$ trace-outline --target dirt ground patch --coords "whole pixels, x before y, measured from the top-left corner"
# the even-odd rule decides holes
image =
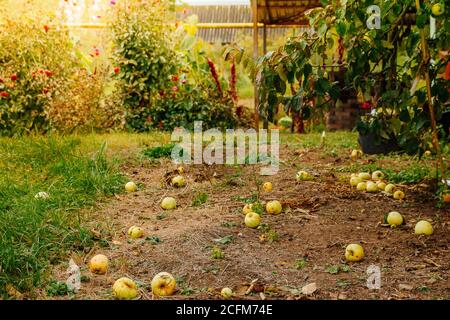
[[[84,281],[75,299],[112,299],[111,288],[116,278],[127,276],[138,282],[142,299],[154,299],[149,289],[149,283],[155,274],[162,271],[170,272],[177,278],[178,292],[168,299],[219,299],[221,287],[231,287],[239,299],[450,299],[449,211],[445,209],[436,209],[431,193],[426,186],[404,186],[406,200],[398,201],[381,194],[360,193],[348,185],[349,174],[335,172],[336,165],[348,165],[352,162],[346,157],[337,159],[324,157],[321,149],[297,150],[282,148],[282,161],[278,175],[266,177],[259,176],[255,166],[186,166],[187,187],[175,190],[164,182],[164,175],[176,168],[168,159],[156,165],[148,163],[122,169],[135,181],[141,183],[139,192],[119,195],[110,201],[99,205],[95,215],[110,227],[107,234],[108,246],[96,248],[85,256],[72,257],[81,265]],[[243,200],[258,194],[258,181],[272,181],[274,187],[271,193],[260,192],[261,201],[279,199],[288,209],[280,215],[263,215],[264,228],[252,229],[244,227]],[[111,259],[111,266],[106,276],[92,275],[85,264],[94,253],[104,253]],[[367,256],[360,263],[346,263],[344,257],[345,246],[350,243],[361,243]],[[383,216],[391,211],[400,211],[406,220],[405,225],[395,229],[383,226]],[[381,269],[381,288],[373,291],[367,288],[367,269],[371,264]],[[414,235],[414,224],[421,219],[432,220],[435,232],[427,237]],[[315,175],[314,181],[299,183],[295,182],[295,174],[301,166],[310,168]],[[132,224],[146,229],[146,239],[130,241],[125,233]],[[178,208],[172,211],[164,211],[158,206],[164,195],[177,198]],[[200,192],[208,194],[207,202],[194,207],[191,202]],[[311,295],[301,295],[301,287],[316,282],[317,290]],[[211,254],[212,247],[218,247],[224,254],[223,259],[212,259]],[[57,278],[64,279],[65,264],[54,270]]]

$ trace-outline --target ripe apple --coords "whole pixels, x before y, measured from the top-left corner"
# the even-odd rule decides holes
[[[430,150],[426,150],[424,153],[424,157],[430,157],[431,155],[431,151]]]
[[[393,184],[388,184],[384,187],[386,188],[384,189],[386,193],[391,194],[395,191],[395,185]]]
[[[352,160],[355,160],[361,158],[363,154],[361,150],[355,150],[357,149],[353,150],[352,149],[351,155],[352,156],[350,156]]]
[[[394,211],[389,213],[386,219],[387,223],[392,226],[395,227],[400,225],[403,224],[403,218],[401,214],[398,212]]]
[[[244,213],[242,214],[247,214],[254,211],[252,211],[253,204],[246,204],[243,208],[242,212]]]
[[[346,247],[345,252],[345,256],[346,260],[352,262],[361,261],[364,257],[364,251],[362,246],[358,244],[350,244]]]
[[[377,181],[382,180],[384,177],[384,173],[381,171],[377,170],[372,173],[372,180]]]
[[[313,179],[313,178],[308,172],[304,171],[301,171],[297,172],[296,176],[296,180],[299,181],[308,181]]]
[[[449,194],[443,195],[443,202],[447,204],[450,203],[450,192]]]
[[[49,198],[50,197],[48,193],[46,192],[40,191],[42,192],[38,192],[35,196],[36,199],[42,199],[44,200]]]
[[[125,189],[128,192],[135,192],[137,189],[137,185],[132,181],[131,181],[127,183],[126,182]]]
[[[92,273],[99,274],[105,274],[107,271],[109,264],[109,260],[106,256],[102,254],[98,254],[91,258],[90,262],[89,263],[89,269]]]
[[[362,180],[362,179],[357,176],[354,176],[350,178],[350,185],[352,186],[356,186],[363,181]]]
[[[177,172],[181,175],[182,173],[183,175],[185,171],[183,167],[181,166],[177,168]]]
[[[445,8],[441,3],[437,3],[432,6],[432,14],[435,16],[440,16],[444,13],[445,9]]]
[[[282,209],[282,206],[280,202],[276,200],[272,201],[269,201],[266,205],[266,211],[270,214],[277,214],[281,213]]]
[[[166,197],[162,200],[161,205],[161,207],[165,210],[171,210],[175,208],[176,208],[176,200],[172,197]]]
[[[367,186],[366,182],[361,182],[357,184],[357,190],[360,191],[365,191]]]
[[[128,234],[131,238],[135,239],[143,237],[144,233],[144,231],[141,227],[135,226],[133,226],[128,229]]]
[[[259,226],[261,220],[260,215],[254,212],[250,212],[246,214],[245,219],[244,221],[246,226],[250,228],[255,228]]]
[[[380,180],[377,184],[378,189],[381,191],[385,191],[386,185],[387,184],[381,181]]]
[[[378,191],[378,187],[377,187],[376,183],[375,183],[371,181],[367,182],[366,187],[366,191],[368,192],[372,192],[370,193],[376,192]]]
[[[271,192],[273,188],[273,186],[271,182],[265,182],[263,185],[263,190],[266,192]]]
[[[128,300],[136,298],[138,293],[136,284],[133,280],[126,277],[123,277],[117,280],[116,280],[113,286],[113,291],[114,295],[117,299],[124,300]]]
[[[394,192],[393,197],[394,199],[399,200],[403,200],[405,197],[405,195],[403,191],[399,190],[398,190]]]
[[[153,278],[151,282],[151,286],[153,294],[160,296],[168,296],[173,294],[175,290],[176,285],[176,281],[174,277],[169,273],[165,272],[160,272]]]
[[[366,172],[360,172],[358,176],[363,180],[370,180],[371,178],[371,177],[370,173]]]
[[[233,293],[232,289],[231,289],[227,287],[226,287],[221,290],[221,296],[226,299],[228,299],[232,297]]]
[[[176,187],[184,187],[186,183],[184,177],[180,175],[176,175],[171,181],[171,184]]]
[[[427,221],[426,220],[422,220],[418,222],[417,223],[415,227],[415,234],[420,234],[429,235],[433,234],[433,228],[431,224]]]

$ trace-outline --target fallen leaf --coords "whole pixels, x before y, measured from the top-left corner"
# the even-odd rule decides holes
[[[413,286],[406,284],[399,284],[399,290],[407,290],[409,291],[413,289]]]
[[[305,295],[310,295],[314,293],[317,289],[316,283],[311,283],[306,285],[301,289],[301,293]]]

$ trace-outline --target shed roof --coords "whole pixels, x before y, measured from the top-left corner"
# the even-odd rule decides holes
[[[257,1],[258,13],[258,22],[270,25],[307,25],[308,23],[304,16],[305,11],[314,8],[322,6],[320,0],[252,0],[252,1]]]

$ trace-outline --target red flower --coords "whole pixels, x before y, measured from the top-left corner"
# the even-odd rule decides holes
[[[176,91],[174,92],[178,91],[178,87],[177,86],[173,86],[172,89],[172,91]]]
[[[184,84],[186,84],[187,80],[185,79],[183,79],[181,83]]]
[[[114,69],[114,73],[117,74],[120,72],[120,67],[115,67]]]
[[[45,89],[44,87],[42,91],[45,95],[46,94],[49,92],[49,88],[45,87]]]
[[[51,71],[47,70],[44,71],[44,72],[47,77],[52,77],[53,73]]]
[[[172,81],[174,82],[178,82],[179,81],[179,77],[175,75],[172,76]]]
[[[39,69],[38,72],[40,74],[44,74],[44,70],[43,69]]]
[[[49,27],[48,25],[44,25],[43,27],[46,33],[47,31],[48,33]]]
[[[0,93],[1,98],[2,97],[6,97],[5,98],[9,97],[9,93],[4,91]]]
[[[12,74],[14,75],[11,75],[11,80],[15,82],[16,80],[17,82],[18,76],[16,74]]]
[[[361,106],[361,109],[371,109],[372,107],[372,105],[370,101],[368,101],[364,102]]]

